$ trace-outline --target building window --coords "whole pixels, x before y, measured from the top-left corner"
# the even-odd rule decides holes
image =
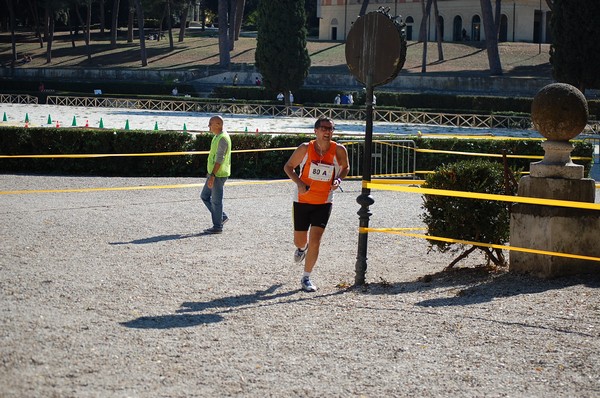
[[[462,41],[463,40],[463,36],[462,32],[463,28],[462,23],[462,18],[459,16],[455,16],[453,22],[453,35],[452,40],[456,42],[458,41]],[[466,32],[465,30],[465,34],[466,36]]]
[[[408,16],[405,21],[406,23],[406,39],[409,40],[413,40],[413,25],[414,21],[413,17],[409,16]]]
[[[479,16],[475,15],[472,19],[471,28],[471,36],[473,41],[480,41],[481,20]]]

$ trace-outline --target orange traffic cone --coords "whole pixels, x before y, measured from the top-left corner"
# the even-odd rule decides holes
[[[86,119],[85,127],[88,128],[89,126],[89,121]]]
[[[29,123],[30,122],[26,121],[24,127],[25,128],[29,128]]]

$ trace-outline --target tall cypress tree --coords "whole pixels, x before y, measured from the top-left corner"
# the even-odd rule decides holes
[[[583,92],[588,88],[600,88],[600,75],[597,71],[600,60],[600,26],[597,22],[600,18],[600,0],[554,0],[553,11],[551,19],[551,27],[553,40],[550,50],[550,61],[552,65],[553,76],[556,81],[570,84],[578,88]]]
[[[258,29],[257,46],[255,56],[256,66],[262,75],[264,86],[274,92],[285,92],[285,103],[289,105],[289,93],[301,87],[308,74],[310,59],[306,46],[306,40],[307,32],[306,27],[305,0],[260,0],[257,19]]]

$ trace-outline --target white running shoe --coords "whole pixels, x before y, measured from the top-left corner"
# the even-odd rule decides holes
[[[318,289],[317,288],[310,279],[309,277],[303,277],[301,281],[301,287],[303,291],[308,292],[314,292]]]
[[[305,258],[306,254],[306,249],[302,250],[300,249],[298,247],[294,253],[294,262],[298,263],[302,262]]]

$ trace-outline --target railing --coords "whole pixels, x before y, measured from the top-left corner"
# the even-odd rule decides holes
[[[210,113],[239,114],[269,116],[273,117],[282,116],[302,117],[316,119],[322,116],[330,117],[335,120],[366,120],[366,113],[365,109],[349,108],[326,108],[295,106],[256,104],[224,103],[202,103],[190,100],[178,100],[128,99],[101,97],[76,97],[48,96],[47,100],[48,104],[72,106],[93,107],[111,107],[171,111]],[[519,116],[434,113],[403,110],[384,110],[374,109],[373,120],[377,122],[404,123],[446,126],[454,127],[527,129],[531,128],[531,117]],[[585,131],[589,133],[600,134],[600,121],[589,121]]]
[[[0,103],[6,103],[29,104],[38,104],[38,99],[36,96],[16,94],[0,94]]]

